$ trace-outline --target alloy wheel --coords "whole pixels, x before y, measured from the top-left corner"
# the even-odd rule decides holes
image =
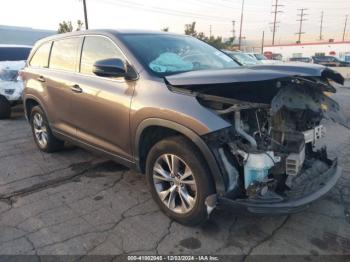
[[[162,154],[157,160],[154,165],[153,172],[153,182],[159,197],[165,206],[175,213],[184,214],[190,212],[196,203],[197,195],[197,185],[191,169],[182,159],[175,155],[171,154]]]
[[[46,125],[44,122],[42,115],[38,113],[36,113],[33,118],[33,127],[35,136],[37,141],[40,146],[40,147],[44,148],[47,146],[48,140],[48,134]]]

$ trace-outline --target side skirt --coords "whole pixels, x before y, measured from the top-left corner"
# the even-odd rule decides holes
[[[104,156],[118,163],[134,170],[139,171],[138,166],[135,161],[132,161],[119,156],[107,151],[90,144],[81,141],[77,139],[62,133],[56,130],[52,130],[53,134],[58,138],[65,141],[69,142],[77,146]]]

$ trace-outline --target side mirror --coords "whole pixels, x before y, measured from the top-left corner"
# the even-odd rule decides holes
[[[125,77],[127,72],[126,65],[121,59],[113,58],[109,59],[107,59],[96,61],[93,66],[93,73],[98,76],[105,77]]]

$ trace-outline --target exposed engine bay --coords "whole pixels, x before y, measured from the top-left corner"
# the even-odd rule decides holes
[[[324,83],[320,91],[320,84],[308,79],[296,78],[290,78],[274,82],[276,95],[271,98],[267,96],[255,97],[242,101],[240,96],[245,94],[239,91],[237,100],[235,94],[228,98],[209,94],[198,94],[198,98],[201,103],[213,110],[226,120],[232,123],[232,127],[219,135],[220,144],[212,145],[216,150],[228,175],[228,191],[231,198],[278,199],[290,190],[295,179],[307,170],[317,171],[326,170],[334,163],[327,158],[327,150],[324,146],[316,149],[316,142],[326,136],[326,130],[322,123],[322,119],[329,119],[346,126],[346,118],[342,115],[339,105],[327,95],[327,91],[335,92],[329,85]]]
[[[296,76],[272,80],[235,83],[234,91],[230,83],[203,86],[195,85],[190,88],[201,104],[212,111],[233,125],[231,127],[208,135],[204,138],[214,153],[223,171],[226,175],[226,196],[233,200],[242,199],[257,201],[277,202],[284,201],[287,194],[297,194],[306,195],[313,187],[323,185],[317,178],[327,175],[329,170],[336,165],[336,160],[328,159],[326,147],[318,146],[319,142],[326,134],[326,130],[322,123],[323,118],[331,120],[349,128],[350,125],[337,103],[329,97],[329,93],[336,93],[335,89],[325,77],[300,77]]]

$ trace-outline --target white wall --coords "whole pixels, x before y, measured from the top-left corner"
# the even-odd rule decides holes
[[[330,55],[330,52],[336,52],[335,56],[339,58],[344,60],[346,55],[350,55],[350,42],[345,42],[341,43],[336,43],[314,44],[287,45],[273,46],[267,46],[264,48],[264,52],[280,53],[283,57],[283,60],[287,60],[292,57],[296,56],[298,54],[303,57],[309,57],[313,56],[317,53],[323,53],[326,55]]]

